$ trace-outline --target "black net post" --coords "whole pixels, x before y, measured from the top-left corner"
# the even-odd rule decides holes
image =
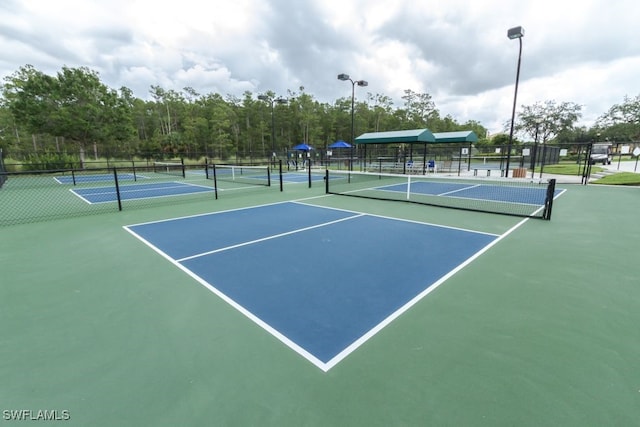
[[[184,162],[184,158],[182,158],[180,159],[181,165],[181,170],[183,179],[184,178],[186,178],[185,167]]]
[[[312,186],[312,182],[311,165],[311,161],[312,160],[308,159],[307,167],[308,171],[308,188],[311,188]]]
[[[325,193],[328,194],[329,194],[329,169],[326,169],[325,172],[325,178],[324,176],[325,184]]]
[[[282,193],[283,189],[283,178],[282,165],[282,161],[281,159],[278,161],[279,165],[279,182],[280,190]]]
[[[215,198],[217,201],[218,197],[218,190],[216,172],[216,168],[215,164],[212,164],[213,177],[214,183],[214,188]]]
[[[550,220],[551,218],[552,209],[555,192],[556,179],[551,179],[547,188],[547,191],[545,203],[543,215],[543,219]]]

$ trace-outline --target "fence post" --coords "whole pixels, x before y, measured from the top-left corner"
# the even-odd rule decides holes
[[[113,166],[113,171],[114,177],[115,187],[118,204],[118,210],[122,212],[122,203],[120,195],[118,178],[117,173],[117,168]]]

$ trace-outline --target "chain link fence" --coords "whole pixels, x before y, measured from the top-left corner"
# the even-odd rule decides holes
[[[168,204],[184,203],[192,201],[216,200],[214,181],[208,172],[208,165],[186,165],[180,161],[157,162],[150,166],[126,166],[107,168],[46,170],[42,171],[0,172],[4,184],[0,188],[0,226],[5,226],[67,217],[96,214]],[[241,184],[225,183],[221,185],[242,188]]]

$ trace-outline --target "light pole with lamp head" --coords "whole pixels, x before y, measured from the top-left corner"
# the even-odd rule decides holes
[[[272,152],[271,156],[271,160],[274,161],[276,157],[275,132],[274,109],[274,103],[283,104],[287,102],[286,99],[280,98],[282,97],[277,98],[273,98],[267,95],[259,95],[258,99],[269,103],[271,108],[271,148]]]
[[[351,157],[350,161],[349,170],[353,170],[353,148],[355,145],[354,111],[355,89],[355,85],[363,87],[368,86],[368,82],[364,80],[352,80],[348,74],[338,74],[337,79],[343,81],[350,81],[352,85],[351,108],[351,145],[352,143],[351,152]]]
[[[507,153],[507,157],[505,177],[509,177],[509,170],[511,151],[513,140],[514,127],[518,88],[520,69],[522,49],[522,38],[524,35],[524,29],[520,26],[513,28],[509,29],[507,34],[509,39],[519,39],[519,54],[518,58],[516,79],[515,86],[515,92],[514,96],[512,113],[510,131]]]

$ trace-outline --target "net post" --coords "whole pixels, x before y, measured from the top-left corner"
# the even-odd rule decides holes
[[[216,172],[216,167],[215,162],[214,164],[212,164],[213,176],[214,184],[214,188],[215,198],[217,201],[218,197],[218,190]]]
[[[550,179],[549,184],[547,188],[547,192],[545,201],[545,205],[543,215],[543,219],[550,220],[552,211],[554,197],[555,193],[555,189],[556,179]]]
[[[325,193],[328,194],[329,194],[329,168],[325,169],[325,178],[324,176],[325,184]]]
[[[113,171],[115,187],[118,205],[118,210],[122,212],[122,204],[121,197],[119,189],[119,185],[117,173],[117,168],[113,166]]]
[[[133,178],[134,176],[134,182],[137,182],[137,178],[136,171],[135,162],[132,158],[131,162],[132,164]]]
[[[205,168],[205,179],[210,179],[209,176],[209,169],[208,158],[205,158],[204,166]]]
[[[311,166],[311,161],[309,157],[307,165],[308,175],[308,188],[310,188],[312,187],[312,183]]]
[[[267,168],[267,186],[271,186],[271,174],[270,172],[271,168],[269,165]]]
[[[75,187],[76,183],[75,174],[75,170],[73,169],[71,171],[73,184]]]
[[[279,166],[279,180],[280,192],[284,191],[283,190],[283,179],[282,164],[282,160],[280,159],[278,160]]]
[[[185,167],[184,162],[184,158],[181,157],[180,162],[181,160],[182,177],[185,178],[186,178]]]

